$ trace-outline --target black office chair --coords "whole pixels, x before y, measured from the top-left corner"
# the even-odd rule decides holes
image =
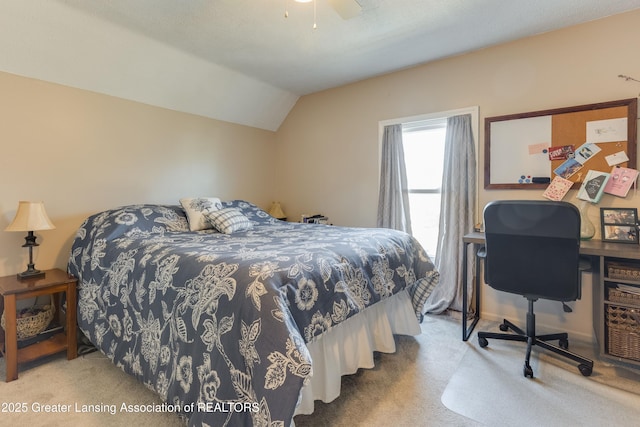
[[[488,345],[487,338],[527,342],[524,376],[533,378],[533,371],[529,363],[532,346],[538,346],[578,362],[578,367],[583,376],[592,375],[593,361],[568,351],[568,333],[536,335],[535,327],[534,302],[538,299],[549,299],[564,302],[579,299],[581,294],[579,245],[580,241],[580,217],[578,209],[570,203],[546,201],[496,201],[488,204],[484,210],[484,223],[486,239],[485,268],[485,283],[497,290],[522,295],[528,300],[528,310],[525,331],[505,319],[500,326],[501,332],[511,330],[516,333],[477,332],[479,345],[484,348]],[[548,341],[559,340],[559,346],[552,345]]]

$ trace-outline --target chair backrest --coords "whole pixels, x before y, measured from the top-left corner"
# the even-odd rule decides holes
[[[490,202],[484,209],[484,221],[486,240],[485,281],[495,289],[516,294],[535,299],[539,298],[562,301],[579,300],[581,291],[579,265],[580,227],[580,214],[575,206],[566,202],[540,201],[520,201],[510,200]]]

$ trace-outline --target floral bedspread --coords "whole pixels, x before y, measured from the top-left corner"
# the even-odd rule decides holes
[[[77,232],[68,266],[69,272],[79,278],[78,323],[84,334],[118,366],[158,393],[166,403],[161,409],[175,412],[188,420],[189,425],[230,426],[289,426],[303,385],[312,374],[311,360],[305,345],[329,329],[373,304],[406,288],[413,297],[416,313],[420,317],[421,306],[439,277],[422,247],[408,234],[385,229],[350,228],[281,222],[245,200],[222,203],[240,209],[252,222],[252,229],[228,235],[209,230],[190,232],[185,214],[180,206],[138,205],[109,210],[89,217]]]

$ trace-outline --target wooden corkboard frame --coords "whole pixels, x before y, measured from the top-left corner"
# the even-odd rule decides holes
[[[507,125],[523,126],[523,133],[527,132],[526,127],[542,119],[546,122],[550,122],[550,146],[572,145],[576,148],[585,143],[587,138],[586,131],[587,122],[610,119],[627,118],[627,141],[606,142],[597,144],[601,151],[587,162],[581,171],[568,178],[575,182],[574,188],[577,188],[588,170],[596,170],[608,172],[613,168],[605,161],[605,156],[621,151],[627,154],[629,161],[619,165],[636,169],[637,134],[637,98],[627,99],[579,106],[538,111],[485,118],[485,134],[484,189],[545,189],[549,183],[492,182],[491,165],[495,168],[506,164],[510,159],[500,159],[502,144],[518,144],[517,137],[512,141],[492,140],[492,127],[497,139],[499,134],[496,127]],[[555,175],[552,171],[561,164],[562,160],[549,161],[549,172],[548,176],[551,180]]]

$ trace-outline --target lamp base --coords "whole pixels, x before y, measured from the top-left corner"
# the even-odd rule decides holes
[[[17,278],[20,280],[25,280],[34,278],[43,277],[45,276],[45,272],[40,270],[34,269],[29,269],[25,271],[17,274]]]

